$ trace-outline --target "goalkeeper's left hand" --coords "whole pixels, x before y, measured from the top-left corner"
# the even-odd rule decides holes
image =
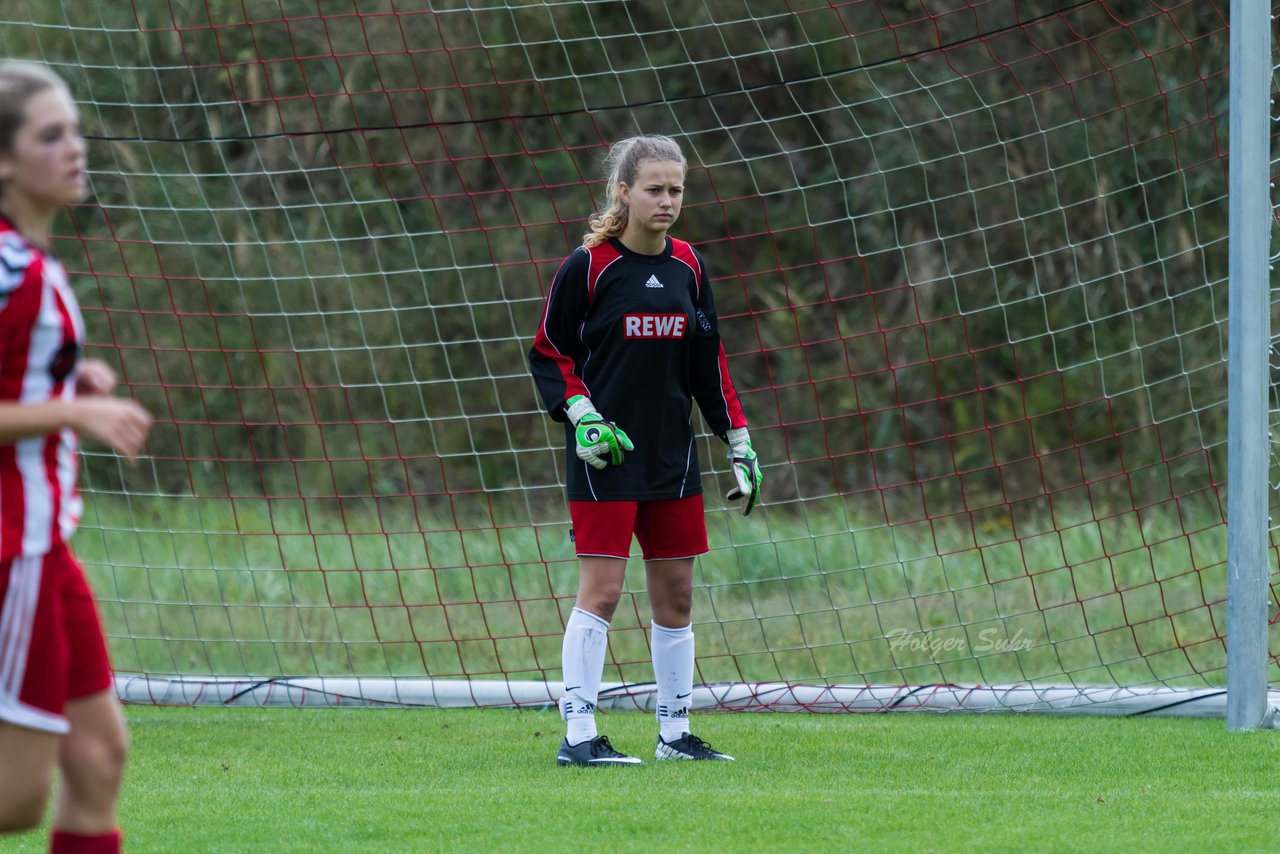
[[[596,409],[589,398],[578,394],[566,401],[565,411],[570,421],[575,427],[576,455],[593,468],[600,470],[610,464],[621,465],[624,458],[624,451],[634,451],[634,445],[625,432],[612,422],[604,419]]]
[[[751,444],[747,427],[732,429],[720,437],[730,446],[727,456],[737,483],[725,496],[727,500],[734,501],[742,499],[741,511],[743,516],[749,515],[758,503],[763,476],[756,453]]]

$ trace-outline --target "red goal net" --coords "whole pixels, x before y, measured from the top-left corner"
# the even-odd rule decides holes
[[[560,430],[539,409],[525,359],[552,275],[600,201],[602,157],[610,141],[639,132],[674,135],[690,159],[685,210],[675,232],[700,248],[710,269],[729,359],[767,475],[764,507],[742,520],[718,500],[729,480],[719,441],[700,439],[712,550],[697,566],[694,609],[701,705],[839,710],[958,706],[1087,708],[1150,695],[1155,707],[1217,695],[1225,680],[1226,238],[1227,4],[1221,0],[1150,3],[947,0],[697,4],[438,4],[429,12],[392,0],[207,0],[94,5],[86,20],[71,20],[57,3],[0,12],[5,53],[45,59],[70,79],[90,133],[93,198],[63,221],[56,249],[80,286],[92,347],[158,419],[146,461],[131,468],[98,448],[86,448],[86,517],[75,544],[98,590],[121,683],[139,700],[542,703],[555,694],[563,624],[578,578],[567,522]],[[634,570],[611,628],[606,693],[643,705],[651,679],[643,573]]]

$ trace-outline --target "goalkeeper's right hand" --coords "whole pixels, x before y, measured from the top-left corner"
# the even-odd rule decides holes
[[[577,395],[566,401],[566,413],[575,427],[576,452],[578,457],[596,469],[603,469],[609,464],[618,465],[623,462],[623,452],[634,450],[634,445],[626,434],[615,424],[602,418],[588,397]]]
[[[741,511],[743,516],[749,515],[759,501],[763,475],[757,455],[752,446],[747,428],[743,427],[730,430],[720,437],[730,446],[728,456],[737,485],[726,494],[726,500],[743,500]]]

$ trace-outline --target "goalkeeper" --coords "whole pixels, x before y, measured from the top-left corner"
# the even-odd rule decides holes
[[[667,137],[643,136],[622,140],[610,148],[605,210],[591,218],[583,245],[566,258],[553,280],[530,355],[531,372],[551,418],[565,424],[568,499],[580,574],[576,603],[566,625],[562,656],[565,691],[559,706],[568,731],[555,760],[562,765],[639,765],[641,760],[618,751],[596,729],[594,711],[602,675],[609,624],[620,597],[633,534],[642,548],[652,617],[651,648],[657,688],[657,759],[732,760],[689,731],[694,669],[694,638],[691,622],[694,558],[708,549],[691,405],[696,401],[709,428],[726,442],[736,485],[727,495],[748,515],[758,502],[762,477],[741,404],[729,376],[710,285],[701,257],[690,245],[667,235],[680,213],[687,163],[677,144]]]

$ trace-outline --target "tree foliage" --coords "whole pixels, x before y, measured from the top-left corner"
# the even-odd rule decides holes
[[[75,210],[57,249],[81,280],[92,342],[159,417],[151,467],[125,473],[103,458],[90,462],[98,486],[220,494],[410,494],[555,485],[559,437],[541,415],[523,364],[547,285],[600,194],[601,156],[609,142],[634,132],[672,133],[684,144],[692,169],[680,235],[699,246],[712,269],[730,363],[766,460],[789,471],[770,480],[775,497],[880,494],[890,519],[932,502],[1013,502],[1077,488],[1159,498],[1222,479],[1224,426],[1226,11],[1222,4],[890,1],[770,10],[739,0],[697,3],[433,4],[430,11],[404,11],[388,2],[135,2],[94,5],[89,21],[69,20],[65,4],[29,4],[30,18],[1,28],[5,52],[51,61],[70,79],[92,134],[93,202]]]

